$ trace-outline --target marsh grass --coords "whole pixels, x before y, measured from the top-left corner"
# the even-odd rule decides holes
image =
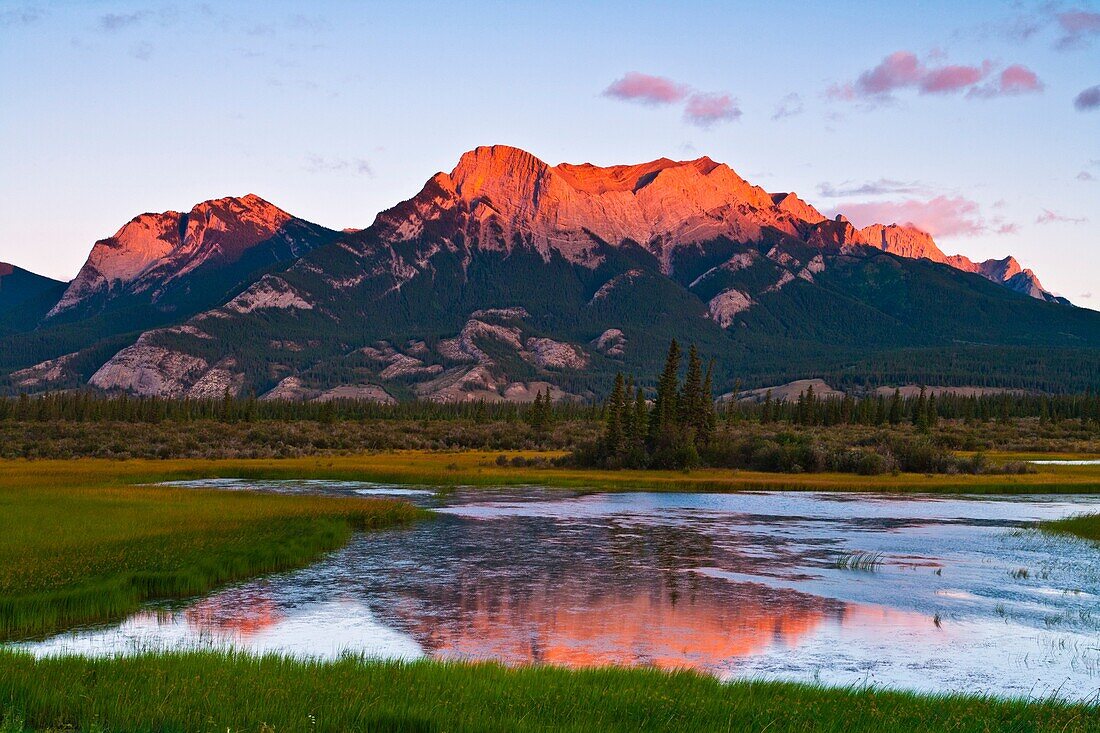
[[[583,731],[709,730],[826,731],[943,730],[962,732],[1000,730],[1096,731],[1097,708],[1054,701],[1025,702],[966,696],[927,696],[863,689],[834,689],[775,682],[722,683],[712,677],[685,671],[669,672],[646,668],[569,670],[552,667],[505,668],[494,664],[467,665],[429,661],[409,663],[371,661],[349,658],[334,662],[300,661],[274,656],[255,657],[229,652],[169,653],[102,659],[72,657],[35,659],[27,655],[0,651],[0,711],[5,709],[11,731],[53,729],[128,731],[360,731]]]
[[[842,570],[851,570],[869,572],[875,571],[883,564],[885,557],[884,553],[858,551],[851,553],[840,553],[833,559],[833,567]]]
[[[226,582],[299,566],[343,545],[354,530],[388,526],[416,518],[420,511],[402,502],[308,496],[286,496],[125,485],[133,476],[120,464],[90,466],[78,461],[44,470],[14,470],[10,463],[0,469],[0,639],[35,637],[77,625],[114,619],[134,611],[146,600],[197,595]]]
[[[1091,514],[1079,514],[1064,519],[1044,522],[1040,524],[1040,529],[1048,532],[1071,535],[1096,542],[1100,542],[1100,514],[1093,513]]]

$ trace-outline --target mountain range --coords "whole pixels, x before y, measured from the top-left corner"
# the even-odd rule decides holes
[[[887,384],[918,383],[1070,391],[1100,385],[1100,313],[1075,307],[1050,292],[1012,257],[981,262],[944,254],[926,232],[894,223],[857,229],[842,216],[827,218],[795,194],[766,192],[710,158],[606,167],[547,163],[517,148],[493,145],[465,153],[451,172],[434,174],[417,195],[379,214],[369,228],[339,232],[296,218],[255,195],[206,201],[186,212],[143,213],[94,246],[76,278],[68,285],[0,265],[0,374],[7,392],[86,387],[112,392],[202,397],[253,393],[266,399],[528,399],[544,388],[557,397],[600,395],[616,371],[654,375],[670,338],[694,342],[713,364],[718,387],[760,386],[811,377],[864,390]]]

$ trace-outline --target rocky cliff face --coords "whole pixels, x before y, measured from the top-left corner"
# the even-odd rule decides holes
[[[202,273],[216,273],[220,281],[232,281],[231,272],[255,269],[267,264],[296,259],[320,244],[330,241],[335,233],[292,216],[257,196],[250,194],[243,197],[229,197],[199,203],[187,213],[173,211],[141,214],[125,225],[112,237],[96,242],[85,264],[47,317],[101,310],[113,300],[126,295],[141,296],[154,306],[177,292],[196,289],[193,276]]]
[[[1024,270],[1014,257],[1009,256],[999,260],[992,259],[977,263],[962,255],[945,255],[930,235],[914,227],[895,224],[886,225],[876,224],[859,230],[871,245],[900,256],[912,258],[921,258],[945,264],[965,272],[978,274],[993,282],[1004,285],[1010,289],[1040,300],[1048,301],[1067,302],[1044,289],[1035,274],[1030,270]]]

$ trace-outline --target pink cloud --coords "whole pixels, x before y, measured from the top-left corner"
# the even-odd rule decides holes
[[[997,78],[984,85],[975,87],[968,92],[967,96],[988,98],[1000,96],[1012,96],[1040,92],[1044,89],[1044,85],[1035,73],[1025,66],[1017,64],[1008,67],[1001,71]]]
[[[1025,66],[1015,64],[1004,68],[996,78],[982,84],[995,70],[995,64],[987,59],[979,65],[949,65],[928,67],[913,52],[897,51],[884,58],[877,66],[860,74],[854,82],[831,85],[826,92],[826,96],[843,101],[869,100],[875,103],[889,102],[893,92],[908,88],[916,89],[922,94],[953,94],[967,91],[967,98],[1011,95],[1041,91],[1043,87],[1036,74]]]
[[[1001,92],[1005,94],[1015,94],[1040,91],[1043,89],[1043,85],[1034,72],[1022,65],[1017,64],[1008,67],[1001,72],[1000,79]]]
[[[1057,14],[1057,21],[1063,32],[1063,35],[1057,44],[1058,48],[1066,49],[1079,46],[1088,41],[1093,36],[1100,35],[1100,13],[1081,10],[1072,10]]]
[[[649,75],[636,72],[629,72],[621,78],[615,81],[604,90],[603,94],[620,100],[640,102],[645,104],[664,105],[682,101],[691,90],[688,86],[663,77]]]
[[[914,85],[920,82],[925,73],[924,69],[915,54],[907,51],[899,51],[889,55],[874,68],[861,74],[855,83],[855,92],[863,96],[870,96],[887,94],[896,89]]]
[[[696,93],[691,95],[685,107],[684,114],[686,120],[691,123],[703,127],[708,127],[718,122],[734,121],[740,118],[742,112],[738,106],[737,101],[727,94]]]
[[[1041,214],[1036,219],[1036,224],[1045,224],[1064,223],[1081,224],[1087,222],[1087,218],[1077,218],[1063,215],[1053,212],[1048,209],[1043,209]]]
[[[860,228],[877,223],[887,224],[896,223],[917,228],[930,234],[934,237],[971,236],[986,232],[988,227],[981,215],[979,206],[976,202],[961,196],[938,196],[928,200],[911,199],[891,201],[851,202],[837,205],[830,214],[843,213],[855,225]]]
[[[920,80],[920,93],[954,93],[972,86],[981,81],[987,73],[985,69],[973,66],[950,65],[928,71]]]

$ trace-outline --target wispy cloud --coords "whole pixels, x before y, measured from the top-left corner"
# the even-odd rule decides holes
[[[649,75],[637,72],[629,72],[611,84],[603,91],[603,95],[621,100],[654,105],[662,105],[676,103],[684,100],[690,92],[689,86],[664,77]]]
[[[866,196],[906,194],[926,195],[931,193],[931,187],[918,181],[903,181],[886,178],[880,178],[873,181],[858,183],[847,181],[835,185],[828,182],[823,183],[818,186],[819,195],[825,198],[836,198],[856,196]]]
[[[23,25],[29,25],[38,21],[45,17],[46,12],[41,6],[35,5],[25,5],[21,7],[0,11],[0,27],[7,27]]]
[[[690,85],[664,77],[631,71],[613,82],[603,90],[602,95],[614,99],[654,106],[664,106],[684,102],[684,121],[707,129],[717,123],[735,121],[742,115],[737,99],[727,93],[713,93],[696,90]]]
[[[1091,172],[1083,170],[1077,174],[1076,179],[1080,181],[1089,182],[1097,180],[1096,179]]]
[[[798,93],[792,93],[783,97],[779,102],[772,116],[772,120],[777,120],[802,114],[804,110],[802,98]]]
[[[328,157],[312,154],[306,158],[306,170],[312,173],[337,172],[358,175],[373,176],[373,170],[369,162],[365,158],[357,157]]]
[[[957,65],[928,66],[914,52],[901,50],[888,55],[874,67],[863,72],[852,82],[831,85],[826,91],[826,96],[840,101],[865,101],[879,104],[893,102],[895,92],[911,89],[921,94],[955,94],[967,91],[967,98],[985,98],[1039,92],[1044,87],[1036,74],[1025,66],[1018,64],[1008,66],[995,75],[997,64],[987,59],[976,65]]]
[[[139,24],[149,16],[149,11],[136,11],[131,13],[109,13],[102,15],[98,19],[98,27],[102,30],[110,32],[119,30]]]
[[[842,213],[859,228],[876,223],[888,224],[895,223],[914,227],[930,234],[934,237],[971,236],[986,233],[1012,233],[1008,231],[999,232],[984,219],[977,202],[962,196],[937,196],[930,199],[908,199],[888,201],[852,202],[838,204],[827,213],[831,216]],[[1004,226],[1002,222],[993,226]]]
[[[1062,34],[1055,47],[1065,50],[1084,46],[1100,35],[1100,13],[1077,9],[1057,13],[1055,17]]]
[[[1100,84],[1086,89],[1079,93],[1074,100],[1074,105],[1077,110],[1082,111],[1090,111],[1100,108]]]
[[[735,121],[741,117],[742,113],[739,107],[737,100],[726,94],[694,93],[688,100],[684,110],[684,117],[690,123],[697,126],[707,128],[719,122]]]
[[[1081,217],[1080,218],[1067,216],[1059,214],[1044,208],[1034,223],[1043,225],[1061,223],[1081,224],[1088,222],[1087,218]]]

